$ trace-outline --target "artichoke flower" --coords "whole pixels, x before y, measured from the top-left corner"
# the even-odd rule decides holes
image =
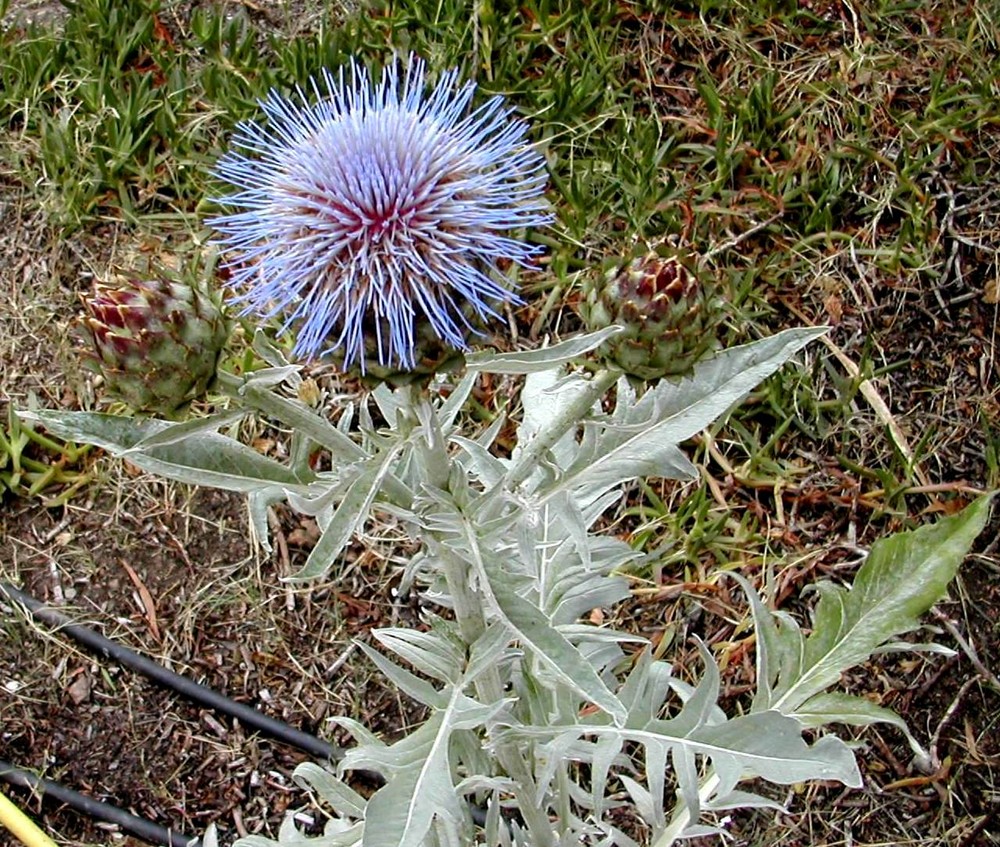
[[[293,356],[303,360],[328,359],[344,372],[357,371],[369,381],[403,381],[450,367],[506,304],[522,304],[509,273],[513,266],[530,267],[541,248],[520,239],[522,229],[551,223],[552,215],[545,197],[545,159],[528,139],[528,127],[500,95],[475,105],[476,84],[460,81],[457,68],[439,74],[431,85],[423,62],[412,56],[405,65],[390,63],[378,78],[356,62],[322,75],[289,97],[273,92],[260,103],[264,120],[239,124],[232,149],[221,158],[214,174],[236,191],[216,200],[226,213],[210,219],[240,315],[267,319],[282,315],[281,333],[294,332]]]
[[[584,287],[584,297],[578,308],[589,331],[594,331],[616,323],[626,330],[599,348],[598,354],[624,370],[626,374],[646,381],[688,375],[696,362],[717,348],[716,329],[723,316],[722,302],[711,286],[704,284],[693,271],[689,260],[675,252],[660,253],[655,251],[634,259],[626,265],[613,267],[599,278]]]
[[[183,406],[204,393],[214,378],[219,357],[229,335],[229,326],[218,304],[208,294],[178,282],[155,278],[151,281],[131,280],[119,287],[98,284],[91,296],[82,298],[87,314],[82,320],[92,339],[96,355],[92,364],[104,377],[107,388],[135,410],[172,416]]]

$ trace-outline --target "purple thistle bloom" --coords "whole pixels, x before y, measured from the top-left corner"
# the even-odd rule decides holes
[[[214,174],[241,190],[217,202],[235,211],[208,221],[217,231],[244,315],[286,316],[281,332],[299,324],[294,354],[309,359],[341,348],[345,368],[355,363],[365,370],[365,341],[374,335],[380,365],[415,368],[414,325],[426,319],[441,342],[464,351],[475,321],[497,316],[494,304],[523,302],[504,285],[499,266],[511,262],[525,267],[538,250],[507,233],[552,221],[542,194],[545,181],[544,160],[526,141],[527,124],[513,118],[499,95],[470,111],[475,83],[458,84],[458,70],[443,73],[433,91],[425,92],[424,63],[411,57],[402,80],[395,64],[384,71],[379,85],[373,85],[366,70],[352,61],[349,77],[323,72],[325,91],[312,79],[313,104],[300,88],[294,100],[272,91],[260,104],[268,120],[266,128],[254,122],[240,123],[233,144],[244,152],[229,152],[220,159]]]

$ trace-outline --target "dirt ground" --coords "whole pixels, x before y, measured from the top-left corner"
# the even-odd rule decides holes
[[[340,743],[326,718],[345,713],[392,737],[418,717],[359,659],[350,642],[373,627],[413,618],[413,609],[392,592],[405,553],[382,538],[358,541],[344,570],[329,582],[291,591],[279,581],[305,559],[316,532],[310,522],[280,509],[275,516],[276,554],[266,558],[248,543],[242,498],[160,482],[95,452],[85,465],[94,481],[61,508],[9,495],[0,505],[0,575],[111,637],[267,713]],[[0,757],[155,821],[196,835],[216,821],[226,843],[238,833],[274,834],[287,808],[308,803],[289,776],[305,755],[254,735],[28,622],[7,604],[0,611]],[[866,787],[856,792],[818,785],[787,793],[788,815],[737,815],[729,824],[735,844],[810,845],[1000,845],[1000,692],[968,655],[970,649],[993,675],[1000,669],[1000,516],[995,515],[947,601],[917,640],[934,640],[957,651],[952,655],[889,653],[850,673],[846,686],[898,711],[937,758],[938,772],[928,776],[911,768],[911,755],[899,732],[879,726],[857,734]],[[844,299],[834,341],[852,356],[867,337],[893,361],[909,361],[876,382],[899,424],[914,442],[931,435],[920,462],[927,481],[912,518],[931,516],[945,507],[943,495],[985,488],[992,477],[983,421],[1000,422],[996,350],[997,306],[983,298],[983,276],[966,273],[925,291],[871,290],[871,301]],[[73,241],[59,238],[10,185],[0,192],[0,420],[8,405],[89,408],[95,388],[74,352],[72,321],[79,295],[135,248],[113,224]],[[731,505],[766,516],[794,512],[799,535],[774,539],[789,550],[819,547],[828,552],[788,575],[787,596],[793,610],[801,587],[819,576],[849,577],[859,548],[902,523],[902,515],[885,514],[869,495],[876,483],[844,472],[836,457],[850,440],[870,456],[892,450],[883,426],[859,399],[856,425],[842,443],[811,443],[811,477],[776,503],[774,492],[746,486],[711,465]],[[738,595],[706,598],[679,589],[617,612],[649,636],[677,619],[713,643],[732,634],[730,608],[742,605]],[[24,805],[66,845],[124,845],[138,843],[52,803],[18,794]],[[800,313],[818,315],[821,293],[777,293],[787,300],[789,323]],[[748,664],[736,660],[727,671],[729,709],[745,691]]]

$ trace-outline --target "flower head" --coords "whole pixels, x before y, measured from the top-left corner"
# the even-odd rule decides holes
[[[579,307],[587,329],[597,330],[613,324],[624,327],[624,332],[605,343],[597,352],[633,377],[648,381],[664,378],[676,378],[688,375],[698,361],[710,354],[717,346],[717,329],[726,314],[714,282],[699,277],[695,270],[696,263],[684,253],[662,244],[659,249],[637,255],[627,264],[614,267],[587,280]]]
[[[138,411],[150,411],[170,415],[205,391],[215,377],[217,362],[229,336],[229,326],[217,304],[208,294],[178,282],[157,278],[150,281],[131,279],[118,287],[98,284],[91,296],[82,298],[87,314],[81,321],[93,341],[95,354],[91,365],[103,374],[108,389]]]
[[[243,314],[286,318],[281,331],[297,326],[294,354],[310,359],[338,349],[345,365],[365,368],[366,343],[377,351],[378,365],[415,368],[415,325],[426,321],[441,342],[464,351],[477,322],[496,315],[497,303],[521,301],[503,282],[501,266],[526,265],[537,250],[517,239],[513,231],[551,221],[542,195],[545,179],[543,158],[526,142],[526,124],[513,118],[499,95],[470,110],[475,84],[459,85],[457,69],[442,74],[433,90],[426,91],[423,62],[411,58],[402,76],[396,64],[387,68],[376,86],[363,68],[352,62],[349,74],[324,71],[321,85],[312,79],[313,103],[300,88],[295,99],[272,93],[260,103],[268,123],[241,123],[233,142],[241,152],[228,152],[217,165],[216,175],[241,190],[219,202],[233,211],[209,222],[217,230]]]

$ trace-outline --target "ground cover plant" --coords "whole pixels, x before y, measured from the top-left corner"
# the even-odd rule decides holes
[[[392,4],[355,10],[101,3],[93,0],[29,27],[25,8],[6,8],[0,87],[5,125],[5,210],[15,224],[6,235],[3,391],[11,407],[102,408],[101,388],[81,372],[67,335],[77,296],[93,283],[158,264],[188,280],[211,278],[203,198],[220,194],[207,175],[238,121],[258,116],[257,98],[359,57],[380,66],[393,53],[418,53],[439,73],[455,66],[485,94],[501,93],[527,118],[546,160],[556,223],[531,237],[546,247],[544,263],[517,279],[525,301],[487,341],[513,353],[574,337],[607,278],[653,247],[684,258],[727,306],[719,340],[728,348],[792,326],[834,324],[829,340],[806,347],[804,365],[775,373],[725,421],[698,432],[691,454],[700,483],[643,478],[599,518],[601,538],[629,546],[638,558],[619,575],[631,585],[630,601],[586,609],[593,620],[653,639],[653,657],[671,662],[679,689],[704,693],[704,670],[720,666],[717,698],[727,714],[754,713],[753,627],[768,617],[725,573],[751,580],[774,607],[809,625],[810,597],[801,590],[821,577],[850,585],[874,539],[958,509],[997,484],[996,291],[996,9],[968,6],[617,5]],[[275,503],[257,512],[258,537],[274,537],[273,557],[246,545],[240,503],[150,480],[136,454],[130,465],[24,434],[12,417],[3,444],[5,573],[100,620],[108,630],[283,715],[331,733],[326,716],[344,712],[395,739],[427,716],[377,677],[349,639],[386,624],[426,622],[410,594],[395,594],[413,551],[397,514],[365,526],[335,573],[305,588],[279,582],[316,558],[320,523]],[[846,674],[851,690],[903,714],[930,761],[919,771],[900,727],[860,733],[866,791],[847,795],[810,787],[775,796],[791,810],[719,818],[742,843],[990,843],[995,834],[996,678],[990,670],[998,599],[994,518],[934,622],[954,656],[889,652]],[[285,806],[306,802],[291,786],[293,759],[81,657],[71,657],[12,617],[4,622],[3,755],[190,830],[217,819],[225,837],[256,831],[276,837]],[[543,383],[501,371],[464,386],[482,428],[480,471],[509,456]],[[321,365],[304,372],[296,396],[340,422],[365,387]],[[272,407],[234,432],[266,458],[304,458]],[[249,324],[228,353],[231,372],[279,366],[287,350],[252,345]],[[660,799],[628,775],[611,789],[656,816]],[[102,842],[69,818],[47,817],[75,843]],[[146,759],[121,741],[121,728],[160,741]],[[614,822],[640,841],[651,836],[637,816]],[[196,419],[230,402],[218,393],[195,407]],[[155,537],[162,542],[149,561],[134,558]]]

